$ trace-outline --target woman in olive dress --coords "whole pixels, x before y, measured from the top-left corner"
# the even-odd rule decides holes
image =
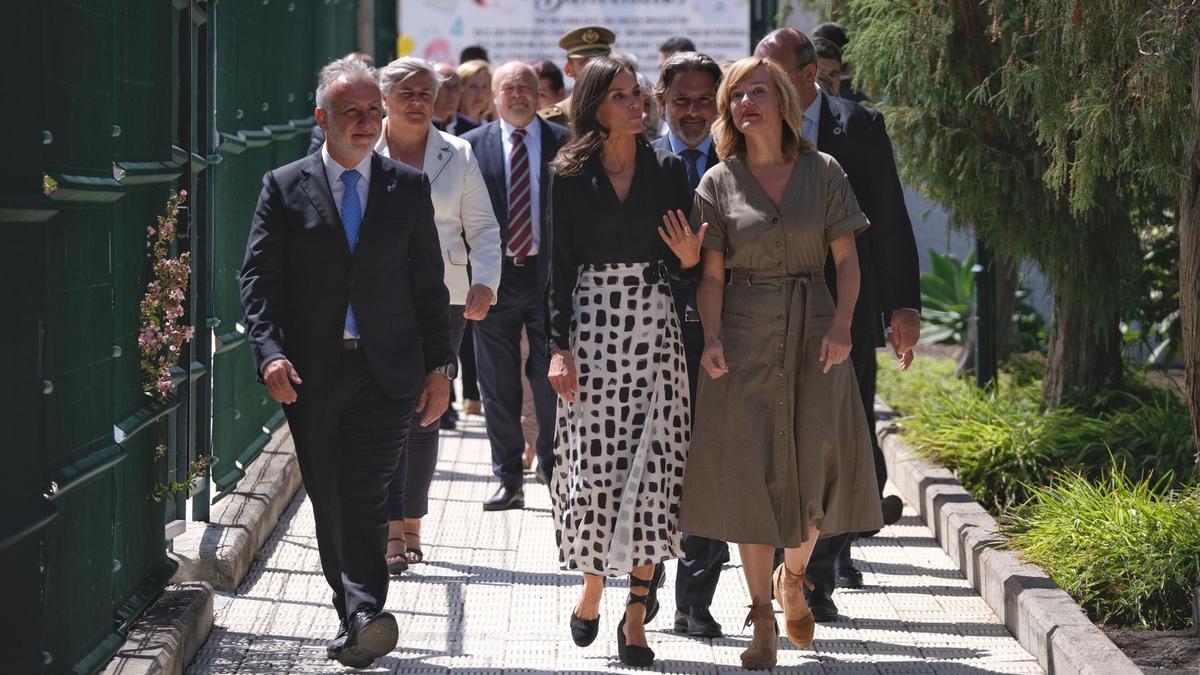
[[[738,544],[752,604],[746,625],[754,624],[754,638],[742,657],[744,667],[767,668],[775,665],[778,633],[771,607],[773,553],[776,548],[785,548],[785,561],[774,573],[775,597],[784,609],[786,634],[800,648],[811,646],[815,625],[804,599],[803,585],[808,560],[818,536],[878,529],[882,523],[871,448],[852,365],[846,361],[851,348],[850,327],[860,282],[855,237],[869,225],[839,164],[802,137],[802,108],[783,70],[773,61],[750,57],[731,64],[718,92],[718,117],[713,130],[722,162],[709,170],[698,185],[692,221],[708,223],[697,300],[706,341],[694,432],[681,507],[681,528],[688,533]],[[837,266],[838,301],[836,306],[824,280],[824,264],[830,251]]]

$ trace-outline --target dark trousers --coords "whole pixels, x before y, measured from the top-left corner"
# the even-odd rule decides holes
[[[723,565],[729,561],[729,548],[727,542],[686,534],[682,536],[683,557],[678,561],[676,583],[676,609],[687,614],[693,607],[709,608],[713,600]],[[681,316],[682,336],[689,378],[692,421],[694,428],[697,389],[701,371],[699,363],[704,347],[703,330],[700,321],[687,321],[685,316]]]
[[[464,334],[458,349],[460,364],[460,370],[459,374],[464,400],[481,401],[481,396],[477,371],[477,363],[475,351],[474,332],[474,322],[469,322],[465,328]]]
[[[520,341],[522,327],[527,331],[530,350],[525,369],[533,394],[539,434],[536,447],[539,460],[546,467],[554,466],[553,444],[556,415],[556,395],[548,383],[549,352],[547,344],[544,286],[539,282],[536,259],[529,259],[523,267],[516,267],[506,257],[496,304],[485,319],[474,324],[475,351],[487,433],[491,445],[493,472],[506,487],[515,488],[523,484],[522,456],[525,444],[521,423],[522,394]]]
[[[874,408],[877,368],[875,348],[856,345],[852,348],[851,357],[865,411],[873,452],[878,488],[881,494],[887,479],[887,468],[875,429],[876,418]],[[808,568],[808,575],[818,593],[831,594],[835,586],[835,570],[851,567],[850,543],[854,537],[854,533],[845,533],[822,539],[815,546]]]
[[[388,514],[390,520],[402,520],[406,518],[422,518],[428,513],[428,493],[437,464],[440,424],[436,421],[427,426],[420,425],[422,414],[414,411],[410,424],[404,461],[398,462],[388,488]],[[457,351],[467,322],[463,315],[464,305],[450,305],[451,347]]]
[[[415,398],[390,398],[373,377],[363,351],[341,351],[341,369],[337,380],[322,388],[298,385],[298,401],[284,408],[295,443],[301,477],[313,508],[320,561],[327,581],[333,591],[333,603],[342,620],[364,605],[383,609],[388,589],[388,574],[385,562],[387,530],[387,483],[403,453]]]

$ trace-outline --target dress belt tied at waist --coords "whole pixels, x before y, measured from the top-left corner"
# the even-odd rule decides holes
[[[729,283],[734,284],[757,285],[777,285],[787,282],[798,282],[804,284],[825,284],[824,268],[810,268],[794,272],[767,270],[747,270],[731,269],[729,276]]]

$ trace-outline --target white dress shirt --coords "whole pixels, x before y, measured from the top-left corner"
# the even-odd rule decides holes
[[[810,140],[815,147],[818,143],[819,125],[820,121],[821,103],[823,93],[818,86],[816,97],[803,112],[802,132],[807,140]]]
[[[697,174],[702,177],[708,168],[707,164],[709,155],[713,142],[711,134],[693,149],[698,150],[701,154],[696,161]],[[673,132],[668,131],[667,136],[669,145],[672,152],[681,157],[684,150],[690,147],[676,136]]]
[[[536,118],[524,128],[526,132],[524,142],[526,147],[530,173],[530,198],[532,237],[532,248],[527,255],[537,255],[540,248],[540,189],[539,180],[541,168],[541,126]],[[500,122],[505,172],[505,183],[506,195],[511,193],[511,182],[512,176],[511,159],[513,148],[512,135],[516,128],[501,118]],[[513,256],[514,252],[506,246],[505,256]]]
[[[343,172],[353,168],[361,175],[356,185],[358,195],[363,216],[365,217],[371,172],[371,152],[367,153],[356,167],[344,167],[331,157],[326,145],[322,146],[321,153],[326,175],[338,215],[340,220],[341,209],[345,188],[341,178]],[[342,338],[349,339],[355,338],[350,332],[344,329]]]

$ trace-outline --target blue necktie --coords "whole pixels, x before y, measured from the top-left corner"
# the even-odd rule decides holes
[[[356,185],[362,174],[352,169],[343,172],[341,178],[344,188],[340,214],[351,253],[355,250],[359,234],[362,218],[362,208]],[[359,337],[357,324],[352,307],[348,305],[346,314],[345,331],[354,338]]]
[[[694,148],[687,148],[682,151],[681,155],[684,159],[687,172],[687,177],[690,189],[694,192],[699,184],[701,176],[698,167],[699,158],[703,155],[700,151]]]

